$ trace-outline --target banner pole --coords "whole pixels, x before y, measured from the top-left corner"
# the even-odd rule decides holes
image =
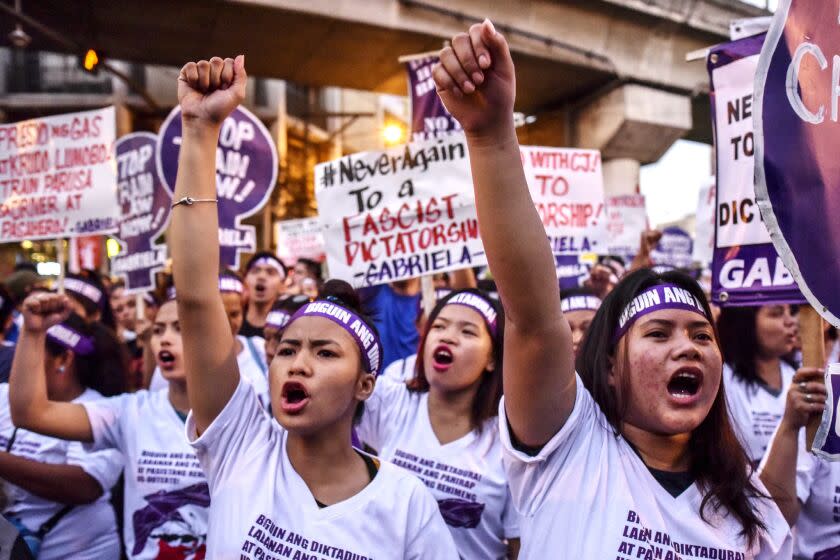
[[[56,238],[56,246],[57,258],[59,266],[58,287],[58,293],[64,295],[64,285],[66,261],[64,251],[63,242],[63,238]]]
[[[139,292],[135,294],[136,302],[136,320],[143,320],[145,312],[145,302],[143,293]]]
[[[799,312],[799,326],[803,357],[803,367],[809,367],[824,368],[826,359],[823,330],[823,320],[813,307],[802,305]],[[806,449],[811,450],[816,433],[821,421],[821,414],[813,414],[810,419],[806,428]]]
[[[421,293],[424,315],[427,317],[432,310],[435,304],[435,291],[433,281],[433,276],[429,275],[421,277]]]

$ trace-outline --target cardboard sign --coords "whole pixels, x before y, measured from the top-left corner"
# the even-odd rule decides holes
[[[238,268],[240,252],[254,252],[257,248],[255,227],[241,225],[241,220],[258,212],[269,199],[276,183],[278,168],[278,157],[276,148],[270,134],[260,120],[241,105],[222,124],[216,158],[216,167],[219,225],[220,260],[222,265]],[[168,116],[161,127],[156,153],[158,171],[166,187],[174,193],[181,139],[182,124],[180,108],[176,107]]]
[[[607,227],[609,238],[609,254],[620,256],[629,264],[640,249],[640,242],[642,233],[647,230],[648,220],[644,195],[638,194],[606,197],[607,217]]]
[[[522,146],[521,150],[522,162],[531,195],[547,233],[557,265],[561,264],[560,256],[590,253],[607,254],[608,250],[607,218],[605,209],[602,171],[600,152],[592,150]]]
[[[693,251],[693,241],[689,233],[678,227],[667,227],[662,230],[662,236],[657,245],[651,252],[651,259],[655,265],[655,269],[663,270],[682,269],[687,269],[691,267],[693,263],[692,253]]]
[[[410,144],[383,151],[360,153],[317,165],[315,171],[316,195],[326,248],[328,265],[332,276],[343,279],[358,287],[367,286],[487,264],[479,234],[465,138],[461,133],[444,138]]]
[[[68,237],[116,231],[119,214],[116,193],[116,169],[114,153],[115,129],[115,113],[112,106],[104,109],[46,117],[0,126],[0,238],[3,242]]]
[[[712,111],[715,128],[717,168],[717,193],[715,231],[716,238],[712,266],[712,300],[719,305],[759,305],[775,303],[802,303],[804,300],[791,275],[774,248],[755,201],[755,192],[753,187],[755,142],[753,127],[753,81],[764,36],[760,35],[720,45],[711,49],[708,64],[711,80]]]
[[[438,96],[432,75],[432,69],[439,59],[436,55],[408,61],[405,63],[408,79],[409,92],[411,103],[411,135],[412,141],[422,141],[442,137],[453,132],[458,132],[462,130],[460,123],[453,117],[449,113]]]
[[[115,236],[120,242],[122,252],[111,259],[111,273],[124,277],[126,294],[148,291],[155,288],[155,273],[164,268],[167,256],[166,245],[156,245],[153,241],[167,229],[172,203],[172,194],[163,184],[157,172],[154,157],[157,136],[147,132],[136,132],[120,138],[116,145],[118,182],[118,196],[121,212],[119,229]]]
[[[321,263],[326,257],[324,240],[321,223],[318,217],[306,218],[276,222],[277,256],[289,267],[293,266],[300,258],[307,258]]]
[[[840,26],[838,2],[781,0],[759,59],[755,84],[756,172],[755,192],[760,210],[779,255],[810,304],[831,324],[840,327],[840,295],[836,286],[840,273],[840,161],[837,156],[840,134],[838,96]]]

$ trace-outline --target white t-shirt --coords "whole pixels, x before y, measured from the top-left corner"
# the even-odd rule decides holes
[[[397,360],[388,365],[383,371],[382,378],[386,378],[396,382],[404,382],[414,377],[417,354],[413,354],[405,358]]]
[[[110,490],[118,480],[123,468],[123,456],[116,450],[86,452],[81,443],[62,440],[18,429],[10,451],[13,455],[49,464],[65,464],[79,466],[99,483],[103,490],[102,496],[92,503],[74,506],[46,535],[41,544],[39,560],[64,559],[68,558],[88,560],[118,560],[120,553],[120,544],[114,511],[110,503]],[[36,531],[46,522],[66,505],[39,497],[15,485],[4,483],[3,488],[8,502],[3,514],[18,518],[29,530]],[[3,382],[0,386],[0,450],[5,451],[15,430],[10,415],[8,395],[9,385]],[[73,401],[77,403],[101,399],[101,395],[94,390],[88,389]]]
[[[418,480],[402,470],[384,462],[371,482],[355,496],[325,508],[320,508],[303,480],[292,467],[286,452],[287,431],[261,410],[255,394],[241,381],[229,402],[203,434],[197,439],[192,415],[188,418],[187,431],[207,475],[213,501],[210,514],[207,558],[261,559],[290,558],[364,560],[405,559],[457,559],[455,547],[432,497]]]
[[[792,543],[788,526],[777,507],[769,500],[759,500],[756,504],[769,529],[749,552],[738,523],[707,508],[706,515],[711,525],[702,520],[699,513],[702,495],[695,483],[675,498],[660,485],[626,440],[614,433],[606,418],[578,377],[574,409],[562,429],[533,457],[517,450],[512,445],[502,399],[499,418],[504,449],[504,461],[514,502],[521,515],[522,545],[520,560],[553,558],[628,560],[648,558],[682,560],[717,558],[750,560],[789,559],[792,553]],[[764,489],[755,475],[751,482]]]
[[[826,560],[840,557],[840,463],[827,461],[817,457],[807,451],[804,438],[805,430],[801,430],[797,464],[796,487],[797,495],[803,506],[796,523],[794,557],[812,559],[820,552],[834,552],[825,556]]]
[[[404,383],[397,383],[385,378],[379,378],[373,395],[365,403],[365,414],[356,429],[360,440],[377,450],[382,458],[415,474],[431,491],[452,534],[461,557],[467,560],[480,559],[506,559],[507,546],[503,539],[519,538],[518,516],[513,506],[502,462],[502,450],[497,418],[487,419],[480,434],[474,431],[455,441],[442,446],[433,430],[429,416],[428,393],[410,392]]]
[[[242,346],[242,350],[237,356],[237,362],[241,376],[253,386],[257,392],[260,402],[266,410],[270,410],[270,397],[268,381],[268,370],[265,361],[265,340],[261,337],[247,337],[236,335]],[[149,390],[153,392],[168,388],[168,382],[163,376],[159,367],[156,367],[151,378]]]
[[[124,535],[126,554],[132,559],[152,559],[160,557],[179,557],[192,558],[191,554],[203,554],[206,540],[208,509],[210,499],[206,479],[194,451],[184,436],[184,424],[169,401],[167,391],[150,392],[141,391],[84,404],[93,430],[94,442],[89,446],[97,449],[118,448],[125,456]]]
[[[781,361],[782,386],[780,391],[776,392],[761,384],[756,383],[751,386],[735,376],[731,367],[725,363],[723,371],[723,377],[728,406],[733,425],[752,462],[757,465],[765,454],[772,436],[784,413],[788,389],[795,373],[795,369],[785,362]]]

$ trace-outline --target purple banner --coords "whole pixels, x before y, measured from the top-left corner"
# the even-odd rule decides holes
[[[115,236],[121,243],[121,252],[111,259],[111,273],[124,277],[126,293],[138,293],[155,288],[154,273],[164,267],[167,255],[166,246],[155,244],[154,240],[167,228],[171,207],[172,194],[162,183],[155,169],[154,153],[158,136],[147,132],[136,132],[120,138],[115,145],[117,166],[118,198],[121,213],[119,231]]]
[[[429,56],[408,61],[405,65],[407,70],[412,113],[411,124],[412,141],[421,141],[435,138],[461,130],[460,123],[450,115],[437,94],[432,74],[432,68],[440,59],[436,56]]]
[[[720,306],[746,306],[776,303],[803,303],[804,299],[787,269],[776,252],[756,204],[753,183],[755,159],[753,80],[758,62],[758,56],[765,39],[763,33],[711,48],[708,63],[711,85],[712,110],[715,138],[717,178],[715,212],[715,240],[712,267],[712,300]]]
[[[675,269],[687,269],[691,267],[693,263],[693,241],[689,233],[678,227],[673,226],[662,229],[662,236],[658,244],[651,252],[651,259],[656,267],[664,270]]]
[[[831,364],[826,375],[826,382],[827,396],[826,405],[819,428],[815,436],[812,449],[814,453],[829,460],[836,461],[840,460],[840,433],[838,433],[838,414],[840,414],[838,399],[840,395],[840,364]]]
[[[582,287],[585,281],[589,278],[591,267],[587,264],[581,263],[578,255],[559,255],[555,254],[555,263],[559,285],[561,292]]]
[[[240,225],[241,220],[258,212],[269,199],[276,182],[278,167],[277,150],[269,132],[257,117],[240,105],[222,124],[216,158],[216,169],[219,223],[220,260],[223,266],[238,268],[240,252],[254,252],[257,248],[255,227]],[[181,138],[182,123],[180,116],[180,108],[176,107],[169,115],[161,127],[156,153],[158,171],[165,185],[174,191]]]
[[[840,61],[836,55],[840,37],[837,2],[781,0],[758,63],[755,88],[756,162],[756,199],[774,244],[810,304],[833,325],[840,326],[840,291],[836,287],[840,274],[840,189],[840,158],[836,155],[839,144],[837,84]]]

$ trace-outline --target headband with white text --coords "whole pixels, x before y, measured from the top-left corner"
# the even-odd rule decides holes
[[[47,329],[47,337],[54,342],[80,355],[88,355],[94,352],[95,348],[93,339],[80,333],[74,329],[64,324],[59,323]]]
[[[561,309],[563,313],[578,311],[597,311],[601,305],[601,301],[598,297],[590,295],[573,295],[561,299]]]
[[[498,315],[496,310],[492,304],[485,298],[477,294],[470,292],[459,292],[445,301],[445,306],[452,305],[461,305],[470,308],[477,312],[482,316],[489,331],[492,337],[495,337],[497,330],[497,321]]]
[[[268,266],[276,270],[282,278],[286,278],[286,271],[280,260],[276,258],[267,256],[263,256],[254,260],[248,265],[247,272],[250,272],[255,266]]]
[[[653,312],[665,309],[674,309],[690,311],[694,312],[709,320],[702,304],[691,292],[674,284],[660,284],[647,289],[636,296],[624,309],[619,317],[618,323],[613,338],[613,343],[617,342],[630,328],[634,322],[643,316]]]
[[[77,278],[64,278],[64,287],[66,291],[69,291],[86,298],[96,305],[99,305],[103,297],[103,292],[98,288],[92,284]]]

